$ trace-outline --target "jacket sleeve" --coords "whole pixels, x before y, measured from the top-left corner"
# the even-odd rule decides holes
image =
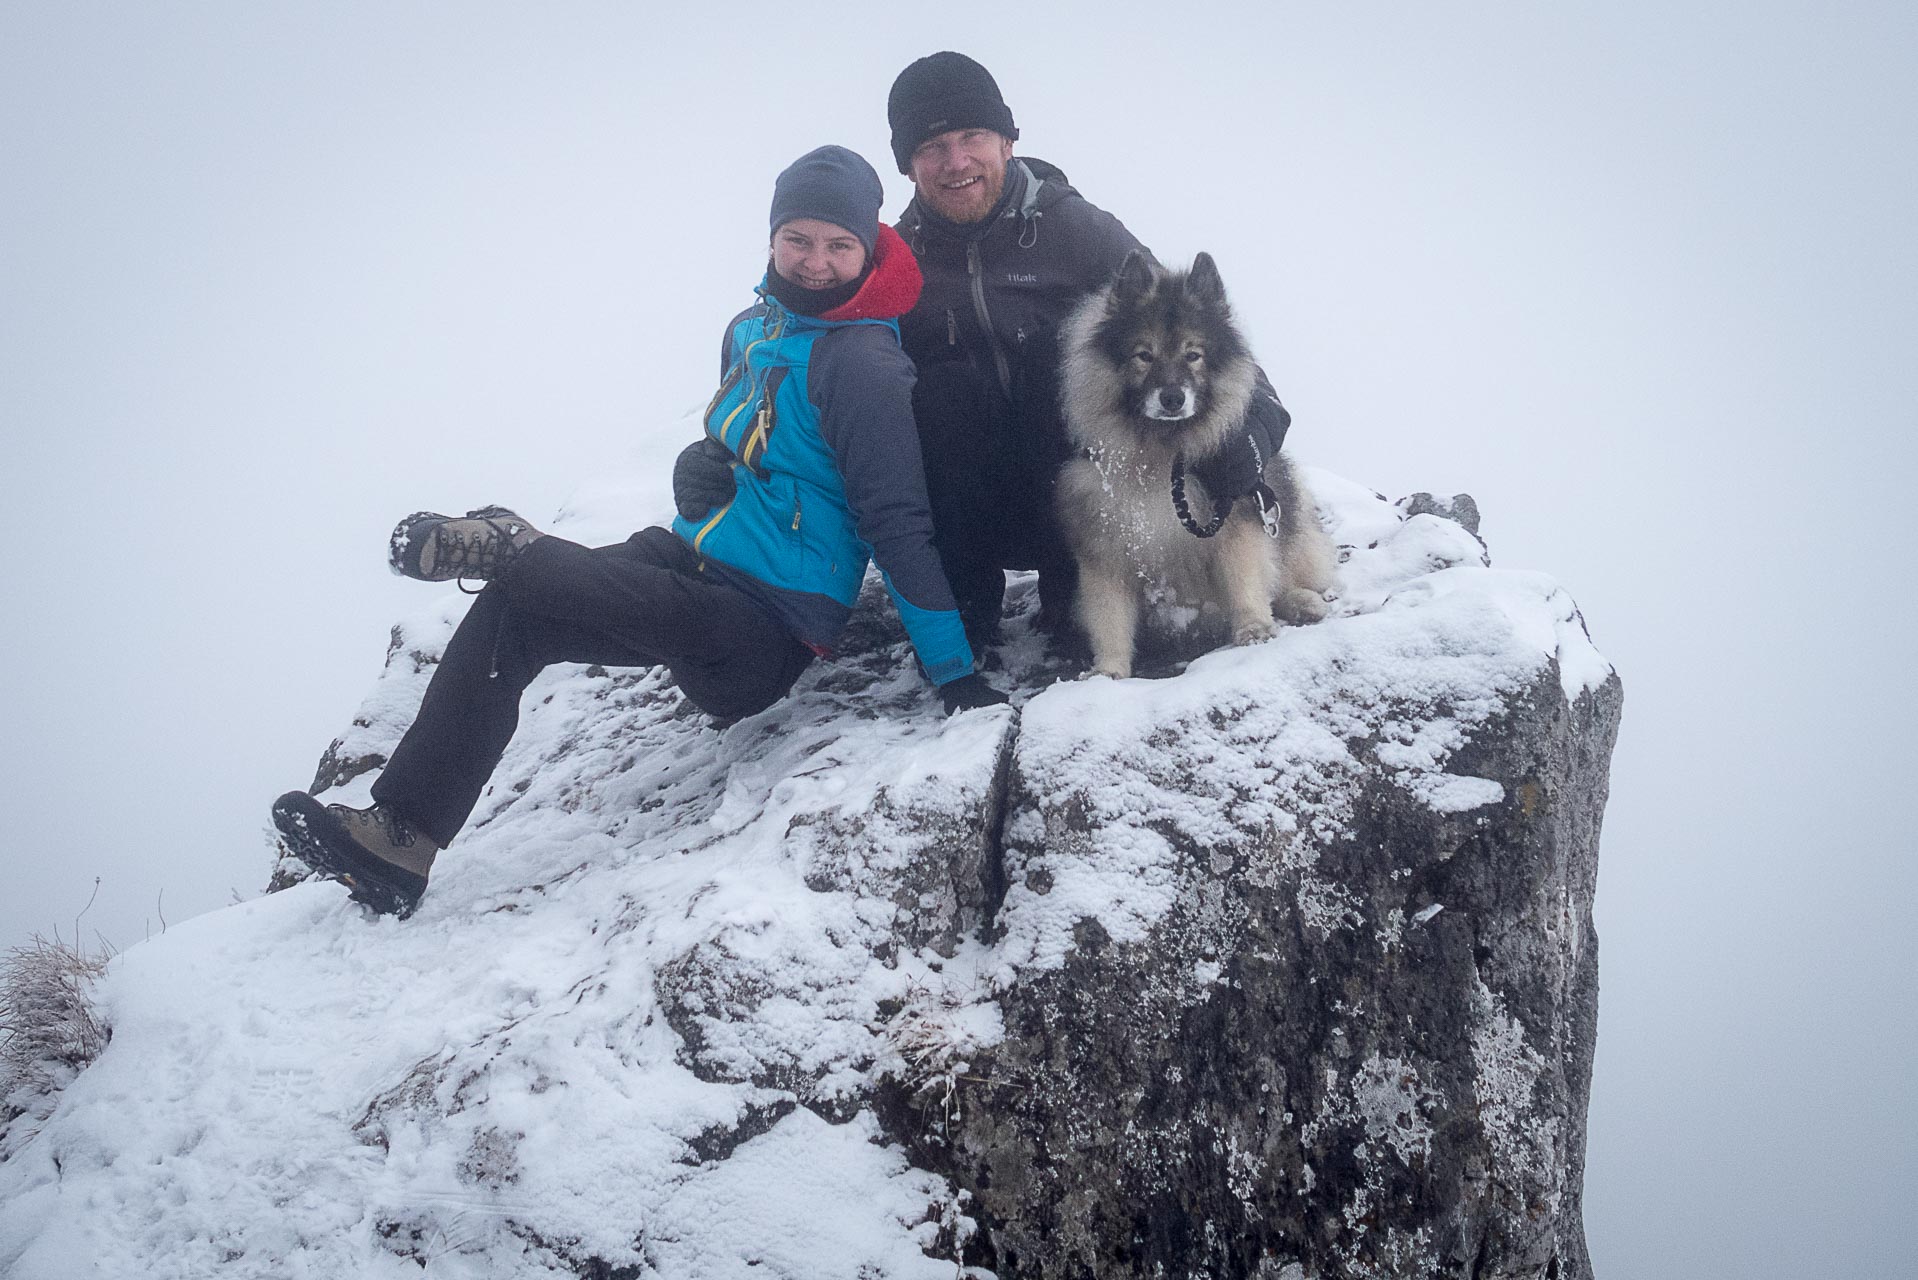
[[[1257,444],[1264,459],[1269,460],[1277,454],[1282,447],[1291,423],[1291,416],[1282,403],[1276,391],[1262,368],[1256,368],[1256,379],[1247,416],[1247,430]]]
[[[869,547],[924,668],[936,686],[971,673],[973,661],[953,595],[931,538],[933,529],[918,440],[911,409],[914,368],[887,326],[860,324],[837,330],[815,342],[808,371],[808,394],[819,415],[821,435],[833,453],[859,537]]]
[[[1116,216],[1089,204],[1087,208],[1094,217],[1096,232],[1090,243],[1103,265],[1100,284],[1115,276],[1129,254],[1137,251],[1156,264],[1156,256],[1122,224]]]
[[[1061,201],[1048,216],[1056,219],[1057,228],[1042,228],[1040,234],[1055,230],[1070,257],[1070,269],[1075,282],[1083,292],[1102,287],[1115,277],[1128,254],[1137,250],[1156,263],[1152,253],[1113,215],[1075,194]]]

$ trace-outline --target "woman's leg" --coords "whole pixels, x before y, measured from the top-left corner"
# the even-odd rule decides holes
[[[418,715],[371,789],[375,799],[444,847],[464,824],[516,729],[522,692],[545,666],[564,661],[617,666],[667,665],[688,697],[713,714],[730,717],[758,712],[785,694],[811,656],[766,609],[739,591],[698,572],[698,560],[669,530],[649,528],[618,545],[590,549],[550,535],[528,546],[505,574],[476,596],[432,677]]]
[[[475,597],[434,671],[416,717],[371,788],[374,800],[444,848],[464,823],[517,726],[519,702],[522,691],[542,667],[516,663],[495,674],[496,652],[510,607],[500,583],[494,581]]]
[[[611,665],[667,665],[682,691],[701,708],[720,718],[735,718],[762,710],[784,695],[812,655],[766,607],[712,573],[701,572],[699,557],[670,530],[654,526],[636,533],[623,544],[590,550],[559,539],[544,539],[527,550],[540,572],[511,574],[503,583],[516,613],[578,628],[568,639],[588,645],[589,655],[548,658]],[[644,656],[619,658],[617,652]]]

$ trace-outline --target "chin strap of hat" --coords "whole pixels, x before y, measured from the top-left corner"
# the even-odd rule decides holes
[[[1180,451],[1174,457],[1171,475],[1171,496],[1175,512],[1180,522],[1188,532],[1201,539],[1214,537],[1223,526],[1232,506],[1232,499],[1213,497],[1213,516],[1208,524],[1200,525],[1191,515],[1185,488],[1185,455]],[[1274,491],[1262,481],[1251,490],[1258,503],[1261,522],[1268,537],[1276,539],[1280,536],[1280,505]]]

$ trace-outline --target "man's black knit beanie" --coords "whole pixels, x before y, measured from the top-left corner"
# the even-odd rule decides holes
[[[770,228],[775,234],[784,223],[810,217],[845,228],[859,239],[869,257],[874,253],[878,230],[878,215],[883,199],[883,188],[877,173],[862,156],[842,146],[826,145],[807,153],[778,174],[770,212]]]
[[[912,153],[926,140],[950,130],[985,127],[1015,141],[1020,134],[992,76],[981,64],[957,52],[943,51],[916,60],[901,72],[891,88],[887,105],[892,147],[901,174],[909,174]]]

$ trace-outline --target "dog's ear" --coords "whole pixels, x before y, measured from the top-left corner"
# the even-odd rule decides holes
[[[1216,305],[1224,302],[1225,296],[1223,284],[1214,260],[1208,253],[1202,251],[1196,257],[1186,278],[1184,287],[1186,295],[1195,301],[1205,305]]]
[[[1129,252],[1119,271],[1116,290],[1117,298],[1123,300],[1135,300],[1143,297],[1151,291],[1154,284],[1154,272],[1149,258],[1137,249]]]

